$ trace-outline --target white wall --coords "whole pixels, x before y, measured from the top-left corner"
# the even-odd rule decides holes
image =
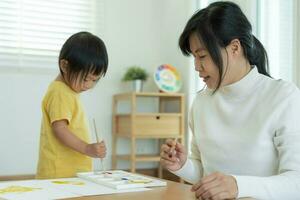
[[[11,71],[1,71],[0,76],[0,92],[1,90],[0,100],[0,175],[34,173],[36,164],[38,149],[39,130],[41,117],[40,108],[42,96],[49,82],[52,78],[51,76],[42,74],[37,74],[33,72],[26,73],[22,73],[13,70]]]
[[[183,76],[184,80],[184,89],[186,92],[187,86],[187,82],[186,67],[188,67],[188,60],[182,56],[178,48],[178,38],[189,16],[190,3],[193,1],[179,0],[153,0],[149,1],[133,0],[105,0],[105,25],[104,32],[100,35],[104,40],[107,46],[109,57],[109,68],[106,77],[98,83],[97,87],[82,96],[89,119],[95,118],[99,131],[103,136],[106,142],[108,149],[108,154],[105,163],[106,167],[110,169],[111,143],[111,106],[112,96],[116,93],[130,90],[129,86],[120,81],[127,67],[134,64],[143,66],[151,75],[157,66],[164,63],[168,63],[177,67]],[[6,69],[0,68],[0,113],[0,175],[31,174],[35,173],[38,155],[39,135],[41,116],[41,111],[40,107],[42,98],[50,81],[54,79],[57,71],[33,70],[26,69],[22,71]],[[143,153],[158,152],[154,148],[156,144],[154,141],[142,141],[138,143],[137,149]],[[151,77],[145,86],[145,91],[158,91]],[[121,141],[119,151],[122,149],[122,153],[129,152],[128,141]],[[149,164],[138,165],[138,167],[152,167],[156,164]],[[128,168],[127,163],[121,163],[120,168]]]

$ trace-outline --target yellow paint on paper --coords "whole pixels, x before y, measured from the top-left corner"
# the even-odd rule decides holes
[[[10,186],[2,189],[0,189],[0,194],[13,193],[19,193],[30,192],[35,190],[39,190],[43,188],[34,188],[30,187],[16,186]]]
[[[143,184],[148,183],[153,182],[150,180],[137,179],[135,180],[128,180],[129,183],[145,183]]]
[[[62,184],[77,185],[84,185],[85,183],[84,182],[76,181],[52,181],[52,183],[58,184]]]

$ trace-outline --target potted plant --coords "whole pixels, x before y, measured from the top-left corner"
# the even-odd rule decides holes
[[[125,81],[132,81],[133,90],[136,92],[141,92],[143,87],[143,82],[147,80],[148,76],[148,74],[145,69],[144,69],[139,66],[132,66],[128,68],[122,80]]]

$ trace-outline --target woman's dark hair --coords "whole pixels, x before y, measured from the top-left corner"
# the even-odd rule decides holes
[[[189,19],[179,39],[179,45],[183,54],[187,56],[191,54],[191,51],[189,42],[189,38],[194,32],[198,38],[206,48],[215,64],[218,68],[220,77],[217,87],[215,91],[219,88],[223,77],[223,61],[221,55],[221,48],[225,48],[234,39],[238,39],[240,42],[244,52],[245,56],[249,61],[251,65],[256,65],[258,72],[270,77],[268,70],[268,59],[266,51],[263,46],[259,41],[252,33],[252,28],[250,23],[241,10],[239,6],[231,2],[215,2],[197,12]]]
[[[62,70],[60,69],[62,76],[69,81],[73,81],[80,77],[80,81],[86,78],[88,74],[92,73],[94,75],[99,76],[97,75],[105,76],[108,66],[108,57],[105,45],[103,41],[98,37],[88,32],[80,32],[73,35],[69,38],[67,40],[63,45],[59,55],[59,62],[64,59],[64,60],[68,61],[68,77],[64,77]]]

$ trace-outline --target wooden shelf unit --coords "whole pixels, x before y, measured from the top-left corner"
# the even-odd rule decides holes
[[[130,172],[136,172],[136,162],[159,162],[161,156],[157,155],[136,155],[136,139],[158,139],[158,149],[166,138],[177,138],[179,142],[184,143],[185,119],[185,112],[184,108],[185,104],[185,98],[183,93],[149,93],[139,92],[141,93],[132,92],[130,93],[124,93],[113,95],[113,110],[112,129],[113,133],[112,135],[113,139],[112,146],[112,168],[117,170],[117,160],[130,160]],[[145,98],[152,98],[158,100],[158,112],[137,112],[137,104],[140,97]],[[131,150],[129,155],[119,155],[117,152],[117,141],[119,137],[124,137],[130,139],[131,145]],[[127,101],[130,105],[130,111],[127,113],[118,113],[118,104],[122,101]],[[162,168],[159,164],[158,174],[161,179],[162,176]],[[170,107],[171,102],[175,103],[177,104]]]

